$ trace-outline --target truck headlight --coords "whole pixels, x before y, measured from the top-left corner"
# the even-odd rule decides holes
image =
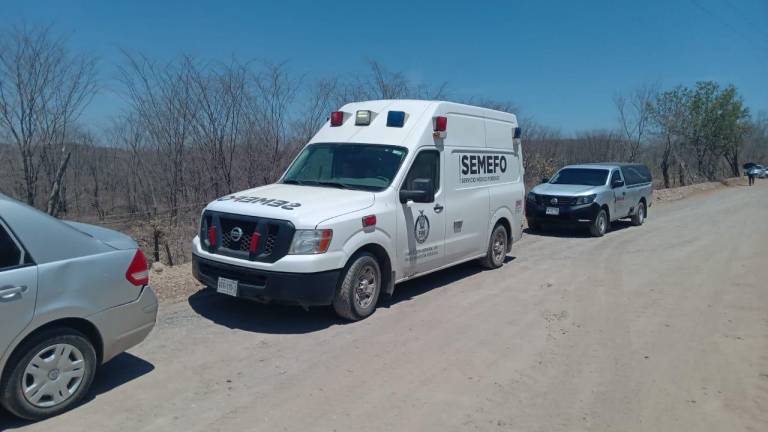
[[[593,195],[582,196],[578,197],[576,201],[576,205],[578,205],[591,204],[596,198],[596,194],[591,194]]]
[[[300,254],[321,254],[327,251],[331,243],[333,232],[329,229],[325,229],[323,230],[296,230],[289,250],[289,254],[299,255]]]
[[[536,200],[536,194],[532,193],[534,192],[529,192],[527,195],[527,200],[533,202],[537,201]]]

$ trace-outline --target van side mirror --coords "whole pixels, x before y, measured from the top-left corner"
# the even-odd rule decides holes
[[[616,188],[623,187],[625,184],[624,180],[618,179],[612,182],[612,188]]]
[[[429,203],[434,201],[434,187],[432,179],[426,178],[413,179],[412,185],[412,189],[404,189],[400,190],[399,197],[401,203],[405,204],[410,200],[414,202],[425,203]]]

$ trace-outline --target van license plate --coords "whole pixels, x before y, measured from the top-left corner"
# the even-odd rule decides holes
[[[238,293],[238,281],[220,277],[218,279],[217,292],[220,293],[236,297]]]
[[[559,208],[555,207],[547,207],[546,210],[546,215],[559,215]]]

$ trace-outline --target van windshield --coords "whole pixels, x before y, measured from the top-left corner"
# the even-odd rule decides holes
[[[390,185],[398,171],[407,153],[405,148],[394,146],[371,144],[328,143],[311,144],[305,148],[288,170],[281,183],[375,191],[384,190]]]
[[[576,168],[566,168],[561,170],[548,182],[552,184],[575,185],[599,186],[606,184],[609,172],[608,170],[602,169]]]

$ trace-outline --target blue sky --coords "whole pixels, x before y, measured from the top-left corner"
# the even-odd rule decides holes
[[[617,122],[612,96],[647,82],[659,82],[663,88],[705,80],[736,84],[752,112],[768,111],[768,0],[506,1],[288,1],[66,1],[0,0],[0,26],[52,24],[56,31],[69,36],[72,47],[99,56],[102,91],[82,119],[99,129],[123,108],[115,65],[122,61],[121,49],[144,53],[154,58],[171,59],[184,52],[205,60],[251,59],[288,60],[293,71],[309,75],[342,76],[364,69],[364,58],[376,59],[392,69],[404,71],[411,79],[426,83],[449,81],[451,94],[463,98],[474,96],[513,101],[521,110],[521,114],[534,116],[538,121],[568,133],[589,129],[614,128]]]

